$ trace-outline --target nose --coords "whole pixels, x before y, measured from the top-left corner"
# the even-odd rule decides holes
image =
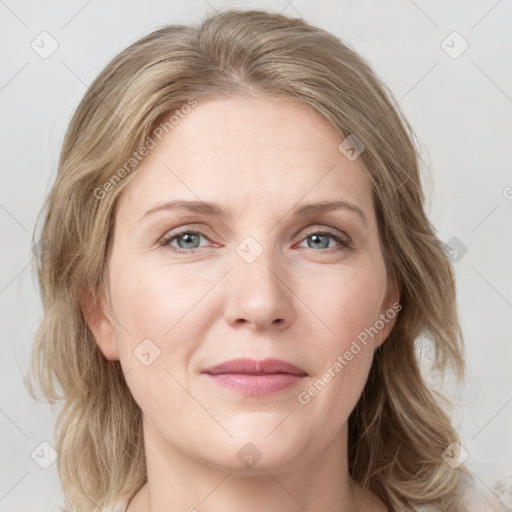
[[[245,325],[246,327],[256,331],[274,328],[282,329],[292,324],[294,315],[292,285],[285,269],[276,262],[275,258],[267,257],[264,252],[256,260],[250,263],[235,255],[233,268],[226,278],[227,294],[226,292],[227,302],[225,310],[225,317],[227,322],[234,327]]]

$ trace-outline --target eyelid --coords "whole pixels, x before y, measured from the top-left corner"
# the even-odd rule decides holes
[[[323,226],[317,226],[307,230],[301,241],[308,236],[312,235],[310,234],[323,233],[327,235],[338,237],[345,241],[348,244],[352,244],[351,238],[343,231],[336,228]]]

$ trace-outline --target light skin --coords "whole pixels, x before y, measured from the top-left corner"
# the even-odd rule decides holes
[[[198,511],[255,512],[386,511],[382,502],[353,482],[348,474],[347,421],[363,390],[376,348],[384,342],[394,324],[391,320],[378,332],[306,405],[299,402],[298,394],[308,390],[348,350],[359,334],[378,320],[397,301],[397,290],[389,282],[380,245],[370,179],[359,158],[351,162],[337,149],[343,138],[316,113],[292,99],[263,96],[255,98],[232,97],[200,100],[197,106],[151,151],[119,198],[113,246],[106,269],[111,302],[88,312],[87,322],[105,358],[120,361],[128,386],[141,409],[149,480],[129,504],[128,512]],[[249,396],[221,387],[202,371],[206,368],[236,358],[279,358],[302,368],[307,374],[297,385],[268,396]],[[226,218],[174,208],[145,213],[174,199],[215,202],[230,213]],[[306,204],[340,200],[350,205],[328,212],[296,217],[293,211]],[[250,441],[262,456],[253,467],[246,466],[236,453]],[[249,263],[245,255],[258,257]]]

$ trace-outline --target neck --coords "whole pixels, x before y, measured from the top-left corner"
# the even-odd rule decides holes
[[[353,483],[348,473],[347,444],[347,430],[346,425],[339,433],[315,458],[309,461],[295,464],[291,463],[279,468],[265,467],[264,458],[251,469],[241,473],[239,468],[217,467],[210,462],[194,457],[175,446],[170,446],[144,421],[144,433],[148,481],[130,503],[127,512],[170,512],[176,510],[191,512],[211,512],[221,510],[225,512],[259,512],[263,509],[267,512],[336,512],[340,511],[347,512],[383,510],[375,498]]]

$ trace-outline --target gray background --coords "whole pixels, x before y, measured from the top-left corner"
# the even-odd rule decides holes
[[[362,54],[392,89],[421,140],[429,170],[429,213],[441,239],[457,251],[456,269],[461,320],[467,345],[468,377],[465,391],[452,394],[458,403],[452,413],[468,455],[466,463],[482,484],[494,489],[501,481],[512,481],[512,393],[511,376],[512,286],[511,281],[512,143],[512,2],[504,0],[443,2],[417,0],[369,1],[341,0],[252,2],[188,1],[102,1],[96,0],[48,1],[0,0],[1,39],[0,104],[1,111],[0,226],[2,243],[0,273],[1,348],[0,444],[2,456],[0,474],[0,512],[56,510],[60,494],[56,465],[52,460],[52,431],[56,413],[49,405],[33,402],[23,386],[34,335],[42,312],[29,255],[31,235],[40,206],[55,176],[62,137],[73,112],[88,85],[113,56],[130,43],[162,25],[195,22],[214,9],[231,6],[263,8],[305,18],[309,22],[331,31]],[[50,56],[41,54],[55,44],[59,46]],[[496,490],[505,502],[504,491]]]

